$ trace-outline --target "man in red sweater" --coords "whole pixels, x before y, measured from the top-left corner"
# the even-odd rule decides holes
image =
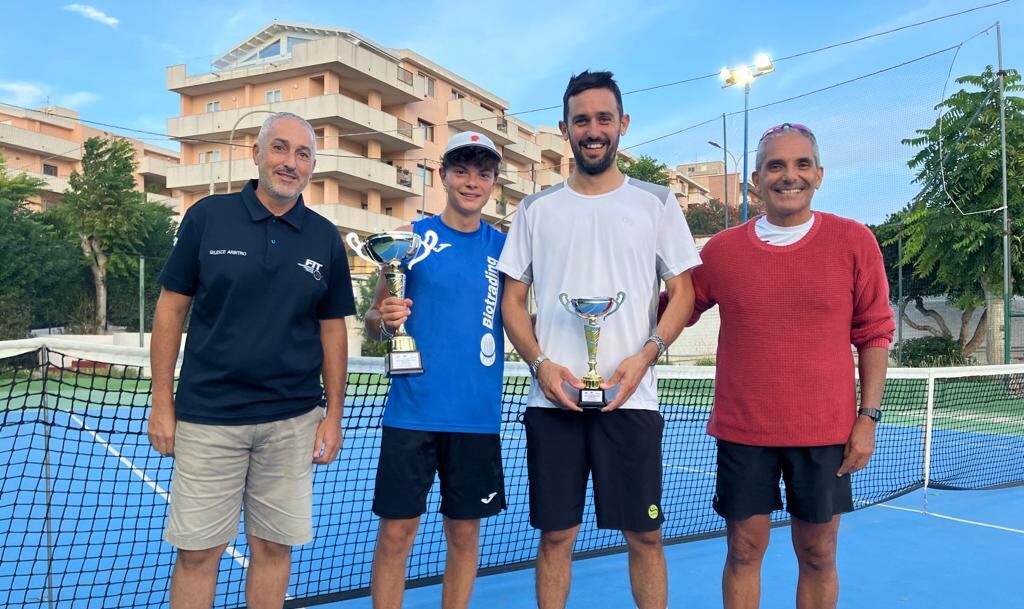
[[[835,560],[840,514],[853,510],[850,474],[865,467],[872,455],[894,323],[881,253],[873,234],[861,223],[811,209],[812,198],[824,175],[814,134],[802,125],[784,123],[765,132],[758,145],[753,183],[765,205],[766,214],[714,236],[700,253],[705,263],[694,271],[695,313],[691,323],[715,304],[719,306],[721,322],[718,345],[714,407],[707,431],[718,440],[718,469],[714,509],[727,521],[728,555],[722,580],[725,609],[752,609],[759,605],[761,563],[769,541],[771,511],[783,508],[779,479],[785,480],[787,510],[792,518],[792,538],[799,565],[797,609],[835,608],[839,594]],[[851,344],[857,349],[862,389],[858,406]]]

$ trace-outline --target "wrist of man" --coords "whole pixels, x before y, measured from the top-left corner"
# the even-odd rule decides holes
[[[877,407],[861,406],[857,410],[858,418],[863,417],[868,419],[877,425],[881,421],[882,415],[881,409]]]

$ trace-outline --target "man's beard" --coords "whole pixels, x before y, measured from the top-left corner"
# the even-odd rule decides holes
[[[606,152],[604,156],[594,161],[590,161],[583,156],[583,146],[589,143],[594,143],[596,140],[587,140],[572,147],[576,163],[576,167],[588,175],[600,175],[609,169],[616,160],[618,140],[613,141],[607,141],[606,148]]]

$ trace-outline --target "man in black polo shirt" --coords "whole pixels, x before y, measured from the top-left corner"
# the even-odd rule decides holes
[[[240,193],[206,197],[190,208],[183,218],[172,253],[158,280],[163,287],[156,309],[152,339],[153,403],[148,426],[149,441],[160,454],[175,456],[170,512],[164,539],[179,549],[170,587],[171,609],[211,607],[220,557],[237,533],[240,507],[244,504],[246,537],[251,550],[246,595],[248,608],[283,606],[290,570],[290,548],[312,540],[312,463],[329,464],[340,450],[347,343],[345,317],[355,312],[347,259],[334,224],[304,206],[301,195],[315,167],[315,136],[309,124],[295,114],[279,113],[267,118],[252,149],[260,179],[250,181]],[[191,305],[192,312],[177,394],[172,396],[174,370],[185,317]],[[321,370],[327,400],[325,416],[322,409]]]

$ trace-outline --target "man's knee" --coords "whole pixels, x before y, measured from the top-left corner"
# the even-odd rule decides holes
[[[645,531],[641,532],[633,531],[622,531],[630,551],[643,553],[652,552],[662,552],[662,545],[661,528],[653,531]]]
[[[812,542],[794,543],[794,549],[801,567],[815,571],[830,571],[834,569],[836,564],[836,544],[834,539],[823,539]]]
[[[565,529],[552,531],[542,531],[540,541],[542,549],[553,551],[567,551],[571,552],[573,546],[580,526],[576,526],[569,529]]]
[[[290,560],[291,550],[291,546],[285,545],[255,537],[249,537],[247,541],[251,551],[254,560],[266,559],[275,561]]]
[[[469,551],[473,550],[477,547],[479,540],[479,520],[464,520],[446,519],[445,524],[446,541],[449,549],[459,551]]]
[[[769,534],[762,531],[743,527],[735,527],[728,533],[728,560],[734,564],[745,565],[755,565],[760,564],[766,552],[769,541]]]
[[[186,571],[201,572],[215,571],[219,566],[220,557],[226,548],[226,544],[215,547],[201,550],[192,550],[178,549],[176,561],[178,567]]]
[[[381,519],[378,534],[377,546],[378,550],[388,553],[403,553],[411,549],[418,529],[419,518],[412,519]]]

